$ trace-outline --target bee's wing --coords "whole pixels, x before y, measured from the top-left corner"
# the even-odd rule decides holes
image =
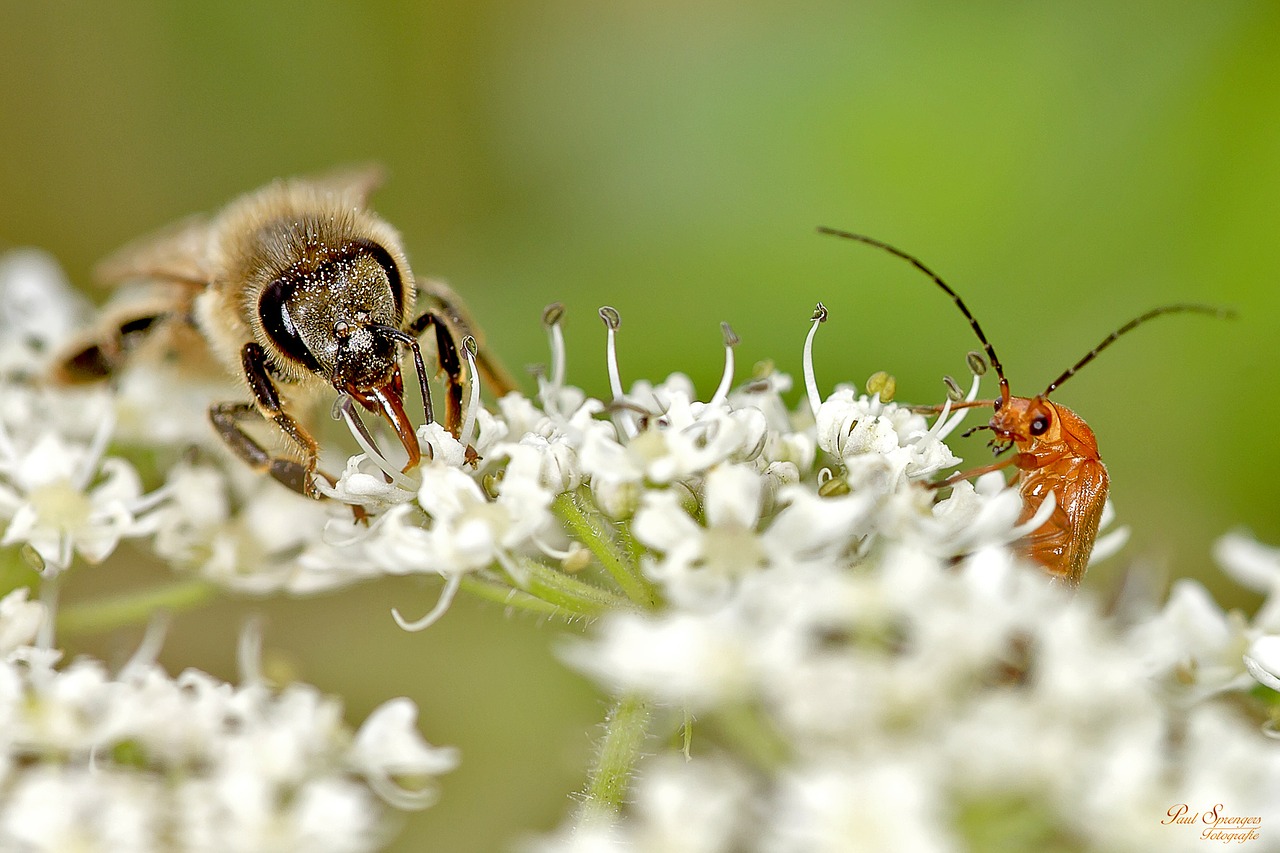
[[[144,281],[133,281],[117,290],[94,325],[63,343],[52,356],[49,377],[58,384],[77,384],[104,380],[116,373],[133,351],[148,346],[158,352],[164,349],[173,351],[195,349],[200,338],[192,323],[191,302],[199,290],[158,278]]]
[[[114,287],[130,282],[143,281],[155,281],[196,288],[205,286],[210,281],[205,262],[210,236],[209,220],[203,216],[192,216],[127,245],[100,262],[94,269],[94,278],[101,286]]]
[[[322,191],[342,195],[355,205],[362,208],[367,206],[369,197],[385,180],[385,170],[377,164],[368,163],[342,167],[317,175],[299,179],[300,183],[309,184]]]

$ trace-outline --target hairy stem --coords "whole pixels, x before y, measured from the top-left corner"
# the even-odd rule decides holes
[[[502,582],[489,580],[466,574],[462,580],[462,589],[475,596],[514,609],[570,621],[580,618],[584,615],[576,610],[540,598]]]
[[[514,581],[528,594],[556,606],[572,612],[577,616],[593,617],[611,610],[632,609],[632,603],[610,591],[577,579],[534,560],[521,558],[516,565],[509,569]]]
[[[586,787],[578,817],[580,825],[615,819],[624,803],[630,778],[641,755],[651,717],[651,705],[647,700],[634,696],[622,696],[611,709],[605,723],[605,733],[599,745],[599,750]]]
[[[607,523],[600,512],[585,496],[578,492],[567,492],[559,494],[551,507],[566,524],[571,534],[591,550],[627,597],[636,605],[647,610],[655,609],[660,601],[655,587],[641,574],[636,556],[638,550],[628,534],[623,544],[614,538]]]

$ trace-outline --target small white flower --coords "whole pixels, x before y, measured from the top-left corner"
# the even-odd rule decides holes
[[[1273,690],[1280,691],[1280,636],[1268,635],[1259,637],[1252,642],[1244,656],[1244,664],[1249,674],[1261,684]]]
[[[56,261],[46,253],[35,249],[9,251],[0,258],[0,374],[17,373],[33,374],[44,369],[47,358],[81,326],[88,309],[88,302],[73,290]]]
[[[398,698],[386,702],[373,711],[358,731],[347,759],[349,766],[369,781],[374,791],[390,804],[401,809],[423,808],[435,801],[436,790],[426,783],[432,778],[453,770],[459,762],[457,749],[430,746],[416,730],[417,708],[410,699]]]
[[[812,851],[857,851],[908,850],[920,853],[949,853],[961,847],[943,825],[944,806],[928,763],[923,760],[849,758],[845,762],[827,760],[783,774],[770,819],[764,823],[764,837],[758,848],[769,853],[808,853]]]
[[[1280,549],[1265,546],[1243,531],[1234,531],[1219,538],[1214,546],[1214,556],[1226,572],[1239,583],[1258,592],[1270,593],[1280,587]]]
[[[430,780],[457,764],[451,750],[428,747],[414,729],[417,710],[407,699],[395,700],[373,714],[358,734],[343,725],[341,703],[306,685],[294,684],[276,692],[255,681],[237,688],[191,669],[172,680],[155,664],[136,659],[114,678],[98,662],[82,658],[61,670],[55,667],[58,654],[27,648],[16,649],[0,666],[0,848],[29,850],[165,850],[179,843],[187,849],[361,851],[377,849],[385,839],[383,802],[396,808],[422,808],[431,801]]]
[[[101,459],[110,430],[110,422],[104,422],[93,443],[87,446],[67,441],[53,431],[40,434],[26,448],[18,448],[0,429],[0,518],[9,518],[0,546],[27,542],[40,556],[48,570],[59,571],[67,567],[76,553],[92,564],[102,561],[115,549],[121,538],[148,534],[154,529],[154,513],[149,518],[146,513],[164,494],[143,495],[139,477],[131,465],[120,458]]]
[[[678,613],[657,617],[628,613],[613,614],[603,622],[592,646],[571,643],[561,654],[572,666],[594,676],[615,692],[639,691],[658,700],[693,712],[733,704],[748,696],[751,683],[750,638],[743,636],[731,613],[717,612],[704,615]]]
[[[1247,677],[1242,669],[1241,657],[1248,643],[1244,621],[1238,614],[1225,614],[1206,589],[1196,581],[1183,579],[1175,582],[1165,606],[1156,617],[1135,627],[1130,634],[1135,652],[1151,674],[1168,678],[1194,690],[1193,695],[1200,699],[1224,690],[1238,689],[1247,685]]]
[[[0,659],[16,648],[31,643],[47,617],[47,609],[43,603],[28,601],[30,589],[21,587],[7,594],[0,602]]]
[[[1247,533],[1236,531],[1223,536],[1215,543],[1213,551],[1215,559],[1232,578],[1246,587],[1266,594],[1267,598],[1254,617],[1253,625],[1256,629],[1270,633],[1280,633],[1280,550],[1260,543]]]

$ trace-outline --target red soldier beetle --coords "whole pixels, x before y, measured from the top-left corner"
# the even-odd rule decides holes
[[[1116,329],[1035,397],[1013,397],[998,356],[979,324],[959,295],[916,257],[875,238],[821,226],[818,232],[860,242],[880,249],[906,261],[931,278],[949,296],[968,320],[998,377],[1000,394],[997,399],[952,403],[951,409],[992,406],[994,411],[989,424],[974,429],[990,429],[994,434],[992,445],[997,456],[1015,447],[1017,452],[997,462],[962,472],[930,485],[933,489],[1011,466],[1017,469],[1015,477],[1024,504],[1019,523],[1028,523],[1051,495],[1056,503],[1047,521],[1019,542],[1020,553],[1043,566],[1050,575],[1074,588],[1080,584],[1089,562],[1109,488],[1108,472],[1101,460],[1094,432],[1077,413],[1048,399],[1050,394],[1121,336],[1148,321],[1164,314],[1190,312],[1229,318],[1233,312],[1199,304],[1171,304],[1152,309]],[[940,407],[917,407],[918,411],[938,412]]]

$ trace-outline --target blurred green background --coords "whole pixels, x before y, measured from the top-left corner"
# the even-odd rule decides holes
[[[598,305],[614,304],[624,317],[620,357],[625,381],[685,370],[708,396],[720,371],[720,320],[740,333],[740,364],[768,358],[798,378],[807,317],[820,298],[832,313],[815,350],[822,389],[885,369],[897,375],[901,399],[936,401],[942,373],[961,375],[974,339],[956,309],[926,280],[894,258],[813,233],[819,223],[871,233],[918,254],[963,294],[1001,353],[1016,393],[1033,394],[1121,322],[1158,303],[1204,300],[1237,308],[1234,322],[1175,316],[1134,333],[1054,395],[1093,425],[1112,476],[1112,499],[1134,535],[1123,556],[1093,571],[1086,585],[1106,591],[1127,559],[1211,581],[1225,602],[1248,606],[1252,599],[1218,580],[1208,549],[1219,534],[1241,524],[1269,543],[1280,543],[1277,376],[1280,294],[1280,6],[1270,3],[1164,4],[589,2],[493,3],[4,3],[0,25],[0,246],[44,246],[81,282],[95,260],[125,241],[190,212],[208,210],[275,177],[373,159],[391,173],[374,206],[403,232],[416,272],[446,278],[469,298],[495,349],[513,366],[546,360],[539,310],[554,299],[566,302],[571,380],[599,394],[607,388]],[[468,601],[422,635],[399,633],[386,611],[393,602],[414,613],[433,599],[435,586],[403,581],[268,607],[268,646],[308,680],[346,697],[353,721],[390,695],[409,694],[421,705],[426,736],[465,752],[437,807],[411,818],[395,849],[494,850],[557,823],[579,781],[603,706],[587,684],[554,664],[555,631]],[[162,660],[173,670],[192,664],[232,678],[234,638],[251,603],[231,602],[179,620]],[[135,639],[124,634],[84,648],[118,657]],[[82,588],[121,582],[100,572]]]

